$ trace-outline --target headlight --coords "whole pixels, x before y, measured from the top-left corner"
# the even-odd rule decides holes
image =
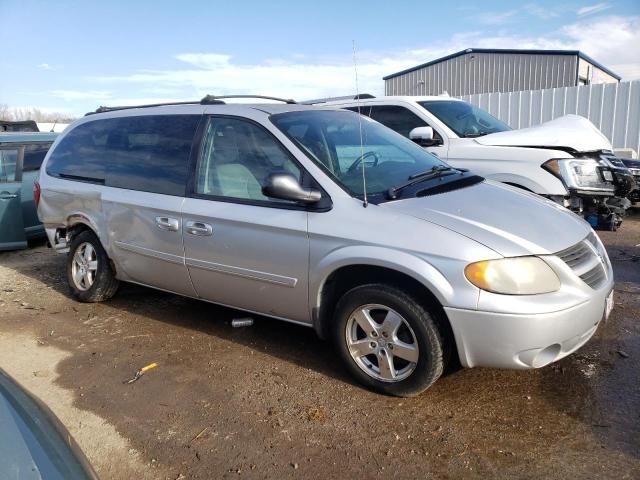
[[[538,257],[530,257],[518,257],[483,261],[470,264],[465,268],[464,272],[467,279],[478,288],[494,293],[512,295],[529,295],[556,292],[560,287],[560,280],[550,266]]]
[[[556,176],[562,179],[567,187],[571,189],[584,190],[605,190],[613,192],[616,189],[612,182],[613,176],[610,170],[601,167],[599,163],[593,159],[552,159],[543,164],[542,167]]]

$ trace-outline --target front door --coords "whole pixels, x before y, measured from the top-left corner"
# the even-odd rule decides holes
[[[295,203],[267,198],[262,193],[262,185],[269,174],[287,172],[301,179],[302,169],[279,142],[263,127],[243,119],[227,117],[211,117],[208,122],[195,175],[191,196],[185,200],[182,217],[185,258],[193,284],[199,296],[210,301],[256,312],[310,324],[308,305],[308,272],[309,240],[307,230],[307,211]]]
[[[27,244],[24,229],[21,201],[21,182],[23,147],[0,147],[0,250],[8,250],[26,248]]]

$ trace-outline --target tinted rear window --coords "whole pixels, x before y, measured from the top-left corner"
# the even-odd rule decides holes
[[[29,144],[25,145],[24,157],[23,164],[23,171],[34,171],[39,169],[43,161],[45,156],[51,145],[51,143],[47,143],[43,144]]]
[[[137,116],[91,121],[75,128],[65,136],[53,152],[47,164],[47,173],[51,175],[92,182],[103,183],[107,186],[180,196],[184,195],[186,183],[190,151],[200,115],[158,115],[154,116]]]

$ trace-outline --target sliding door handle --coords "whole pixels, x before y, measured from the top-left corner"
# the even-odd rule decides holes
[[[177,232],[179,228],[179,223],[178,219],[167,217],[156,217],[155,219],[157,227],[163,230],[174,232]]]
[[[212,225],[201,222],[188,221],[186,224],[186,229],[187,233],[192,235],[199,236],[211,236],[213,232]]]

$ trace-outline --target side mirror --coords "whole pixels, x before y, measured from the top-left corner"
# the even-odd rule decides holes
[[[284,173],[277,174],[271,174],[267,179],[266,184],[262,189],[262,193],[268,197],[299,202],[307,204],[311,204],[319,202],[322,197],[321,191],[305,188],[301,186],[296,178],[292,174]]]
[[[441,141],[438,139],[434,139],[434,132],[433,128],[428,126],[422,127],[417,127],[411,130],[409,134],[409,138],[413,141],[419,145],[424,146],[429,146],[440,145]]]

